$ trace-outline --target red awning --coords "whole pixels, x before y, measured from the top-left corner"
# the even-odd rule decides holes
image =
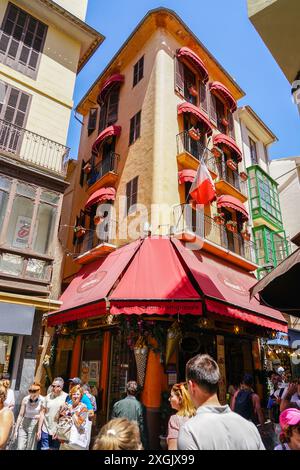
[[[232,196],[228,195],[223,195],[217,198],[217,207],[219,208],[224,207],[228,207],[233,209],[241,213],[243,218],[243,221],[247,221],[249,219],[249,215],[243,203],[236,198]]]
[[[193,182],[195,178],[197,172],[194,170],[189,169],[185,169],[183,170],[178,172],[178,178],[179,184],[182,184],[188,182]]]
[[[99,93],[98,98],[98,102],[103,102],[105,98],[105,97],[114,84],[119,83],[119,84],[123,83],[125,78],[124,75],[118,74],[114,74],[105,81]]]
[[[231,112],[235,112],[237,108],[237,103],[236,101],[226,86],[219,82],[215,81],[215,82],[210,83],[209,87],[211,92],[220,96],[224,99],[228,106]]]
[[[177,56],[180,60],[180,58],[184,58],[191,62],[201,75],[205,84],[207,82],[209,78],[208,72],[203,61],[199,58],[197,54],[187,47],[181,47],[177,52]]]
[[[141,241],[139,240],[123,247],[109,254],[104,260],[100,259],[82,267],[60,298],[63,303],[61,307],[57,312],[48,315],[48,325],[53,326],[63,323],[76,320],[106,314],[106,298],[109,292],[128,264],[140,246]]]
[[[257,281],[255,276],[229,264],[221,259],[205,253],[186,249],[178,239],[172,239],[172,242],[176,247],[199,286],[205,298],[206,307],[210,312],[231,317],[268,328],[280,331],[287,332],[287,323],[283,316],[279,311],[263,306],[254,298],[250,300],[249,290]]]
[[[176,313],[202,315],[202,304],[200,296],[191,283],[183,267],[169,238],[158,237],[160,238],[146,238],[140,248],[130,265],[117,286],[110,296],[111,310],[111,314],[178,314]]]
[[[230,137],[224,134],[218,134],[214,136],[213,140],[213,144],[217,145],[222,144],[226,145],[230,150],[234,152],[238,162],[242,161],[242,153],[241,151],[234,140]]]
[[[111,136],[119,136],[121,132],[121,126],[119,126],[111,125],[100,132],[93,145],[92,150],[98,150],[98,148],[102,141]]]
[[[96,191],[90,196],[85,205],[85,209],[87,209],[93,205],[99,202],[101,202],[107,200],[115,200],[116,191],[115,188],[110,187],[106,187],[100,189]]]
[[[208,134],[208,135],[212,134],[213,129],[211,124],[209,120],[205,115],[199,108],[192,104],[187,102],[178,105],[178,115],[179,115],[183,113],[190,113],[194,116],[199,120],[201,121],[204,126],[204,132]]]

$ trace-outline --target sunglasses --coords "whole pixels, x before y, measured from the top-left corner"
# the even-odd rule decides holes
[[[62,386],[58,385],[52,384],[52,387],[55,388],[59,388]]]
[[[29,391],[28,389],[29,393],[34,393],[39,392],[40,389],[29,389]]]

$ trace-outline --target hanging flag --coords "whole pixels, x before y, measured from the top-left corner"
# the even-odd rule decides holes
[[[197,204],[201,204],[205,205],[210,203],[216,199],[216,191],[214,183],[212,178],[203,160],[199,165],[196,175],[191,187],[189,194],[191,197]]]

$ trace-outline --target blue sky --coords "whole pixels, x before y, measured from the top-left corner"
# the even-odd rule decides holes
[[[154,0],[113,0],[106,2],[102,0],[89,0],[86,22],[102,33],[106,39],[77,77],[74,98],[75,106],[133,30],[149,10],[161,6],[174,10],[201,41],[238,83],[247,95],[239,102],[239,106],[249,104],[277,136],[280,141],[270,146],[270,157],[275,158],[300,155],[300,143],[299,136],[300,116],[291,98],[290,85],[248,18],[247,13],[247,0],[167,0],[158,2]],[[71,148],[71,156],[76,159],[78,148],[81,126],[76,120],[72,111],[68,139],[68,144]]]

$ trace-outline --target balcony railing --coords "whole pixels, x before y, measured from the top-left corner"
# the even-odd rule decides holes
[[[196,141],[191,138],[187,130],[177,135],[177,154],[180,154],[184,152],[187,152],[200,161],[200,160],[204,159],[204,161],[209,170],[213,171],[215,174],[217,169],[216,166],[215,158],[210,150],[206,147],[199,141]]]
[[[192,207],[188,205],[179,205],[174,208],[174,230],[175,234],[181,233],[194,234],[199,238],[205,239],[238,255],[255,264],[255,246],[253,242],[245,240],[240,233],[229,232],[223,225],[219,225],[210,217],[197,210],[192,209]]]
[[[110,220],[104,221],[93,229],[87,231],[81,243],[76,245],[76,252],[79,256],[91,250],[97,246],[103,243],[108,243],[116,238],[116,221],[112,219],[108,219]]]
[[[92,160],[88,161],[92,164],[92,169],[88,180],[88,184],[89,186],[93,184],[100,179],[106,174],[110,172],[117,174],[117,167],[120,156],[118,154],[114,152],[110,152],[107,156],[103,157],[101,161],[100,160],[97,164],[93,164]]]
[[[69,148],[61,144],[35,133],[4,120],[0,120],[0,150],[4,151],[15,157],[23,160],[42,168],[63,176],[66,174],[67,162],[69,158]]]
[[[247,181],[243,181],[240,176],[239,172],[236,170],[229,169],[226,163],[224,154],[216,161],[216,162],[218,177],[219,180],[224,180],[233,186],[233,187],[246,196],[247,196],[248,192],[247,185]]]

